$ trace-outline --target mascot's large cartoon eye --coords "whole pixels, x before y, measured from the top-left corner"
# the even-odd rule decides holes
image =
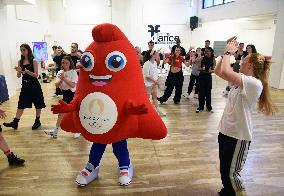
[[[84,52],[82,55],[81,59],[81,63],[83,67],[84,70],[87,71],[91,71],[93,69],[94,65],[94,59],[93,55],[89,52]]]
[[[105,61],[106,67],[111,71],[117,72],[121,70],[125,67],[127,61],[125,55],[122,53],[118,51],[112,51],[114,52],[109,53],[106,58]]]

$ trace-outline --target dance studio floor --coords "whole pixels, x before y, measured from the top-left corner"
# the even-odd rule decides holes
[[[214,77],[214,87],[212,91],[212,102],[214,113],[203,112],[199,114],[195,114],[197,99],[189,100],[183,99],[180,105],[174,105],[172,99],[160,107],[168,114],[163,119],[168,128],[168,136],[160,141],[133,139],[128,139],[129,149],[134,169],[133,183],[127,187],[120,187],[118,183],[117,162],[109,145],[102,159],[99,179],[83,188],[78,188],[75,182],[75,178],[87,161],[91,143],[82,138],[74,139],[72,134],[61,131],[57,139],[49,138],[43,131],[54,127],[57,116],[52,114],[50,110],[50,105],[58,100],[53,98],[54,84],[42,84],[47,106],[42,112],[41,120],[42,124],[41,129],[32,131],[31,127],[34,121],[35,109],[26,109],[19,125],[19,129],[15,131],[4,127],[3,134],[11,148],[15,153],[26,160],[25,167],[13,168],[9,167],[4,154],[0,153],[0,195],[16,195],[27,196],[60,195],[64,196],[83,195],[89,196],[94,195],[175,195],[198,196],[214,196],[221,187],[218,158],[217,126],[222,114],[227,99],[221,95],[227,83]],[[284,196],[284,91],[274,90],[272,92],[274,101],[278,107],[279,111],[275,116],[267,117],[260,115],[254,115],[255,125],[254,136],[245,166],[242,174],[249,196]],[[15,115],[18,98],[18,94],[0,106],[5,110],[8,116],[6,121],[10,121]],[[187,88],[187,83],[183,88]]]

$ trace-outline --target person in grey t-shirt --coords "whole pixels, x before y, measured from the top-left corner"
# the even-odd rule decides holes
[[[201,48],[197,48],[196,51],[197,52],[193,51],[190,53],[190,59],[192,71],[191,70],[190,80],[189,82],[187,94],[184,94],[183,96],[188,99],[190,98],[190,95],[193,89],[193,88],[195,84],[195,89],[194,98],[198,98],[199,84],[199,69],[201,61]]]

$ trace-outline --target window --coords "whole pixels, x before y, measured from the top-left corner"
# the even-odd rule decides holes
[[[223,4],[223,0],[214,0],[214,5],[219,5]]]
[[[203,0],[203,8],[208,8],[213,6],[213,1],[215,0]]]
[[[236,1],[234,0],[203,0],[203,9],[212,7],[225,4],[228,3]]]

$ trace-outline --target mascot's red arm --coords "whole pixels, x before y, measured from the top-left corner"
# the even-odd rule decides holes
[[[127,101],[126,102],[124,107],[124,111],[126,115],[137,115],[146,114],[148,113],[148,109],[146,108],[145,104],[135,105],[133,101],[129,100]]]
[[[59,104],[53,105],[51,105],[51,110],[54,114],[63,113],[74,112],[72,111],[78,110],[77,103],[77,101],[75,97],[70,104],[68,104],[62,100],[59,100]]]

